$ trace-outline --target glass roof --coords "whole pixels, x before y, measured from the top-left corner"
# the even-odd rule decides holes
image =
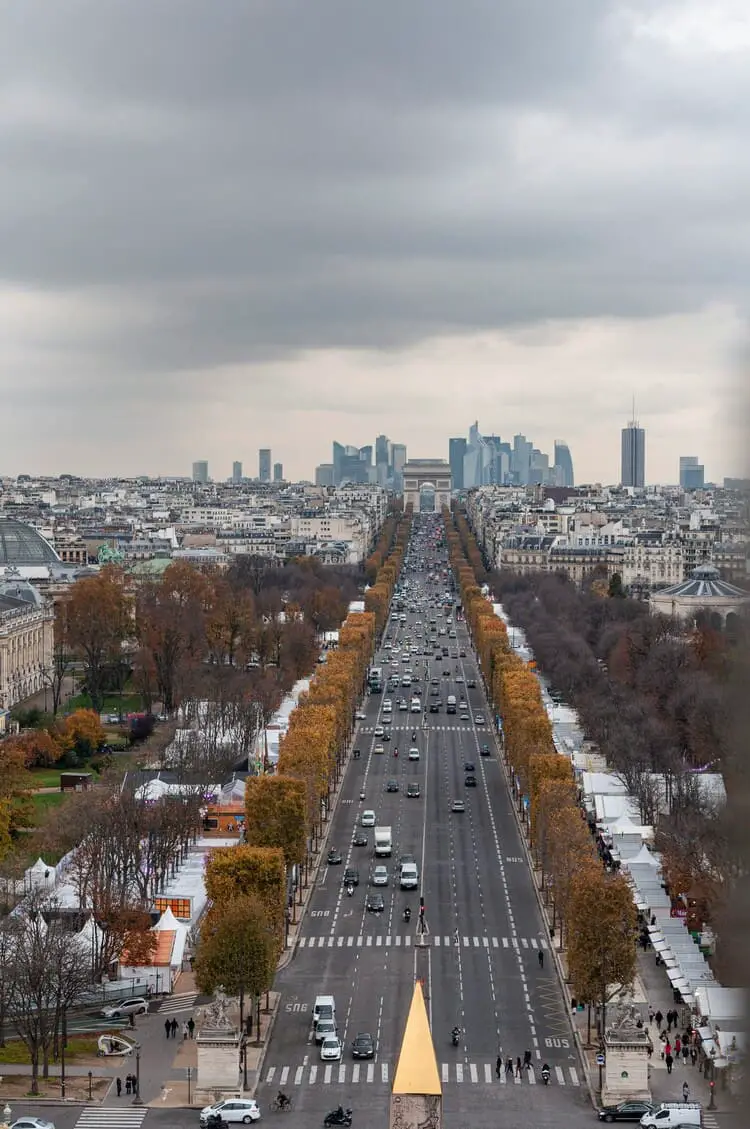
[[[22,566],[59,563],[59,559],[54,550],[38,532],[26,524],[10,519],[0,518],[0,566]]]

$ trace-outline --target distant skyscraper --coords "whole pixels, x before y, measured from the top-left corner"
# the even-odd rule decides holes
[[[204,484],[208,482],[208,462],[204,460],[197,461],[192,464],[192,478],[194,482]]]
[[[334,466],[331,462],[327,464],[319,464],[315,469],[315,485],[319,487],[332,487],[334,484]]]
[[[529,483],[533,446],[531,442],[526,440],[524,434],[516,434],[513,440],[513,449],[511,459],[511,471],[513,480],[516,484],[525,485]]]
[[[386,487],[389,479],[390,447],[390,443],[387,436],[381,435],[376,438],[375,449],[375,481],[382,487]]]
[[[395,492],[400,493],[403,488],[403,469],[407,461],[407,449],[405,444],[392,444],[391,450],[392,454],[392,464],[393,488]]]
[[[283,465],[280,461],[273,464],[273,482],[283,482]]]
[[[640,427],[637,420],[632,419],[626,428],[621,429],[621,485],[628,487],[641,488],[645,486],[645,430]]]
[[[560,472],[556,476],[557,484],[564,487],[574,487],[574,473],[572,459],[570,451],[567,442],[560,440],[555,440],[554,447],[554,466]]]
[[[259,478],[261,482],[271,482],[271,449],[259,449]]]
[[[681,487],[688,490],[701,489],[705,486],[704,464],[699,464],[697,456],[682,456],[679,461],[679,478]]]
[[[232,481],[235,485],[242,481],[242,462],[234,460],[232,468]]]
[[[464,490],[464,457],[467,447],[467,440],[462,437],[449,438],[449,461],[451,469],[452,479],[452,488],[455,490]]]

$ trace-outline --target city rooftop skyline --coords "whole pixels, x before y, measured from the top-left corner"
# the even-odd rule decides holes
[[[634,395],[648,438],[647,482],[673,480],[682,454],[699,452],[708,480],[746,473],[742,428],[747,365],[748,275],[738,236],[748,221],[750,50],[737,0],[673,0],[463,5],[388,0],[366,7],[325,0],[230,6],[221,20],[200,0],[167,0],[152,10],[147,38],[139,5],[97,6],[80,22],[55,5],[27,0],[22,21],[10,4],[0,14],[0,158],[3,164],[0,390],[3,400],[2,470],[99,474],[180,473],[197,460],[252,463],[259,447],[277,448],[287,477],[300,480],[326,459],[332,438],[363,446],[381,432],[400,437],[414,457],[441,456],[460,416],[507,437],[524,431],[546,450],[563,434],[575,453],[577,480],[617,481],[620,473],[620,433]]]

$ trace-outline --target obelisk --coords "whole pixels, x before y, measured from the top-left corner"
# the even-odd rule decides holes
[[[389,1123],[390,1129],[442,1129],[442,1089],[421,982],[416,981],[403,1037],[392,1088]]]

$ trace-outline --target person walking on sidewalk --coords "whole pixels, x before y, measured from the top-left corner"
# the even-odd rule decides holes
[[[690,1054],[691,1066],[695,1067],[697,1060],[698,1055],[697,1053],[697,1049],[694,1044],[690,1049]]]
[[[683,1102],[687,1103],[689,1100],[689,1085],[686,1079],[683,1084],[682,1090],[683,1098]]]
[[[519,1055],[516,1060],[516,1072],[515,1076],[519,1079],[522,1075],[522,1061]]]
[[[680,1058],[682,1046],[681,1041],[679,1035],[675,1038],[674,1047],[674,1055],[676,1059]]]
[[[497,1078],[501,1077],[503,1066],[503,1058],[502,1054],[498,1054],[496,1061],[496,1069],[495,1073]]]
[[[538,952],[538,963],[541,970],[544,966],[544,953],[541,948]]]
[[[194,1036],[195,1022],[192,1016],[189,1019],[187,1024],[189,1032],[189,1036],[192,1040]]]
[[[127,1075],[125,1081],[126,1091],[126,1095],[130,1096],[131,1092],[131,1084],[130,1075]]]
[[[178,1024],[177,1019],[173,1018],[170,1025],[172,1038],[176,1038],[176,1033],[178,1028]]]
[[[665,1055],[665,1060],[667,1071],[667,1073],[671,1075],[673,1063],[673,1058],[670,1052]]]
[[[506,1076],[510,1075],[512,1078],[514,1070],[512,1058],[509,1056],[506,1061],[505,1070]]]
[[[183,1042],[187,1041],[189,1034],[189,1030],[187,1022],[183,1022],[182,1026],[182,1030]]]
[[[169,1019],[165,1019],[164,1025],[166,1038],[168,1039],[170,1037],[171,1029],[171,1024]]]
[[[658,1028],[660,1032],[662,1023],[664,1017],[660,1010],[657,1010],[654,1017]]]
[[[116,1079],[116,1089],[118,1099],[122,1093],[122,1081],[119,1075]]]

